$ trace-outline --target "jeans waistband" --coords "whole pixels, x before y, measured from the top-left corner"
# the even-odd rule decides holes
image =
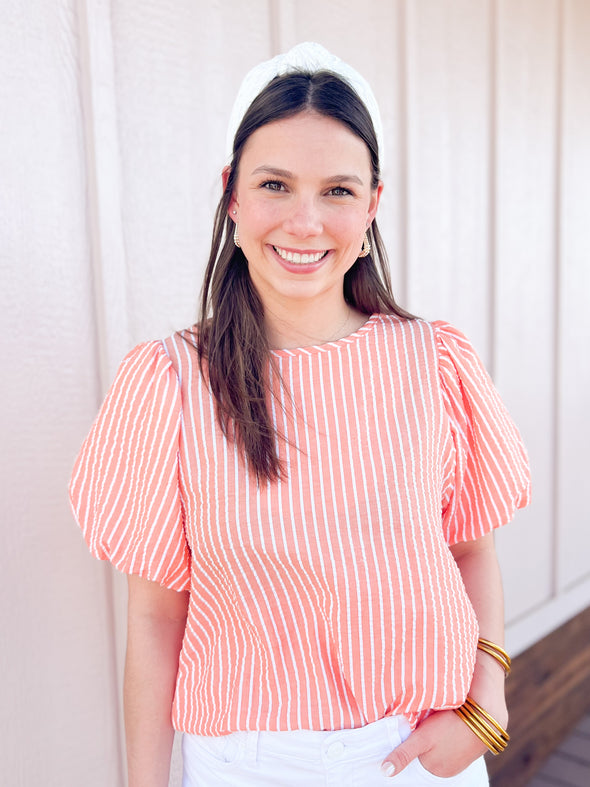
[[[409,735],[410,727],[406,718],[402,716],[389,716],[359,728],[330,731],[297,730],[291,731],[260,731],[235,734],[243,737],[241,742],[246,759],[253,761],[257,759],[259,751],[278,757],[315,761],[328,760],[346,750],[347,756],[353,759],[369,756],[374,752],[379,752],[385,747],[395,748]]]

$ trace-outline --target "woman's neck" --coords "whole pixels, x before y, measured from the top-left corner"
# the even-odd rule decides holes
[[[316,304],[312,306],[303,305],[295,308],[291,305],[288,309],[280,310],[275,307],[271,309],[265,308],[265,325],[271,349],[293,349],[300,347],[319,345],[335,341],[356,332],[368,319],[367,315],[360,312],[342,300],[343,302],[322,308]]]

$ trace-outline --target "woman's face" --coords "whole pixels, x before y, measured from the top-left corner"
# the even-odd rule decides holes
[[[240,244],[248,262],[250,275],[266,309],[289,308],[311,300],[320,305],[328,299],[343,299],[343,277],[358,257],[366,230],[375,216],[382,188],[371,189],[372,174],[369,151],[364,142],[340,122],[313,112],[305,112],[290,118],[273,122],[258,129],[247,140],[241,157],[236,184],[229,210],[231,218],[238,224]]]

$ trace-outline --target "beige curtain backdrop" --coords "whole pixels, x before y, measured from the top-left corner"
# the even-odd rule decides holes
[[[590,603],[590,517],[587,506],[590,372],[590,2],[583,0],[254,0],[55,0],[0,4],[0,284],[2,335],[2,516],[0,654],[0,783],[18,787],[104,787],[125,785],[120,704],[126,580],[90,558],[68,510],[66,486],[73,459],[123,354],[138,341],[165,335],[193,321],[222,169],[225,128],[233,96],[246,68],[302,40],[317,40],[360,69],[373,85],[383,112],[386,140],[383,175],[386,188],[380,214],[399,301],[421,316],[451,320],[475,342],[526,439],[534,473],[534,503],[496,538],[505,576],[509,650],[516,654]],[[179,784],[177,756],[171,783]]]

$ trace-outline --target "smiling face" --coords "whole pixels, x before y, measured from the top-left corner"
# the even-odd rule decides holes
[[[239,225],[240,244],[247,259],[250,276],[267,310],[283,312],[312,304],[334,311],[344,306],[343,285],[344,275],[357,260],[366,230],[375,216],[382,187],[371,188],[372,173],[369,152],[364,142],[339,121],[313,112],[303,113],[262,126],[249,137],[242,152],[236,184],[229,208],[230,217]]]

